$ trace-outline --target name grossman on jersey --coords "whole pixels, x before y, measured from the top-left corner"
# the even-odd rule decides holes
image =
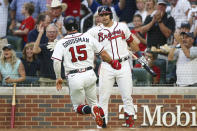
[[[82,37],[78,37],[76,38],[70,39],[63,43],[63,45],[65,48],[70,45],[73,44],[80,42],[84,42],[89,43],[89,38]]]

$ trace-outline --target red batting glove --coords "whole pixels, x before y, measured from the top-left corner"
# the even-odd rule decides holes
[[[121,65],[119,61],[117,60],[114,60],[110,61],[110,63],[113,68],[117,70],[120,70],[121,69]]]

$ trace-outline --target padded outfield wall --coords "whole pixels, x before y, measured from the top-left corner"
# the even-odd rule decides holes
[[[17,106],[16,104],[15,127],[18,128],[73,128],[96,128],[95,122],[92,119],[91,115],[84,116],[76,114],[72,109],[72,105],[70,100],[68,88],[65,86],[61,92],[56,91],[55,87],[17,87],[16,92],[16,98]],[[136,127],[180,127],[197,128],[197,91],[197,87],[134,87],[133,90],[133,95],[132,95],[137,112],[135,118],[136,119],[135,123]],[[121,127],[124,126],[123,104],[117,87],[114,87],[109,103],[109,122],[108,127],[111,128]],[[0,128],[10,128],[11,111],[12,91],[12,87],[0,87]]]

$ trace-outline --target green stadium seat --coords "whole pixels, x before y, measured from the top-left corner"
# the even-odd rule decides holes
[[[8,43],[14,46],[14,50],[17,51],[21,51],[22,39],[22,38],[15,36],[8,35],[7,37]]]
[[[18,58],[22,58],[23,54],[21,51],[16,51],[16,55]]]
[[[166,84],[166,60],[162,59],[158,59],[156,60],[155,60],[154,64],[160,68],[160,74],[161,72],[160,78],[160,82],[159,83],[161,86]]]
[[[174,83],[176,83],[176,61],[168,61],[168,63],[166,75],[166,82],[169,86],[173,86]]]
[[[132,69],[133,79],[133,86],[151,86],[152,82],[152,76],[143,68],[134,68]]]

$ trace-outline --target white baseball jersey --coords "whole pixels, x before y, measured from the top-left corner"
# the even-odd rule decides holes
[[[131,115],[135,115],[133,100],[131,96],[132,79],[131,70],[128,60],[126,60],[121,62],[121,68],[120,70],[116,70],[111,67],[108,63],[104,62],[102,62],[100,67],[99,82],[99,104],[102,108],[104,112],[106,121],[106,124],[108,121],[108,104],[112,89],[115,81],[117,82],[124,105],[125,105],[124,110],[127,114]],[[132,42],[132,41],[134,37],[125,23],[117,22],[114,21],[113,25],[110,27],[106,27],[102,25],[95,27],[94,27],[87,32],[91,34],[91,35],[99,41],[104,47],[105,51],[109,54],[112,59],[121,59],[125,57],[129,56],[127,41],[128,43]]]
[[[102,25],[91,28],[88,32],[90,34],[100,42],[104,47],[104,48],[113,60],[114,59],[120,59],[124,57],[129,56],[128,47],[127,42],[126,42],[132,35],[129,29],[125,23],[120,22],[116,22],[114,21],[113,25],[110,27],[106,27]]]
[[[94,62],[94,53],[99,53],[103,50],[103,46],[102,45],[98,43],[98,41],[89,34],[87,33],[77,33],[69,35],[66,36],[62,39],[58,41],[55,47],[52,57],[52,59],[56,59],[62,61],[62,58],[64,58],[64,63],[65,71],[67,72],[71,70],[79,69],[84,68],[91,66],[93,67],[94,65],[93,60]]]

